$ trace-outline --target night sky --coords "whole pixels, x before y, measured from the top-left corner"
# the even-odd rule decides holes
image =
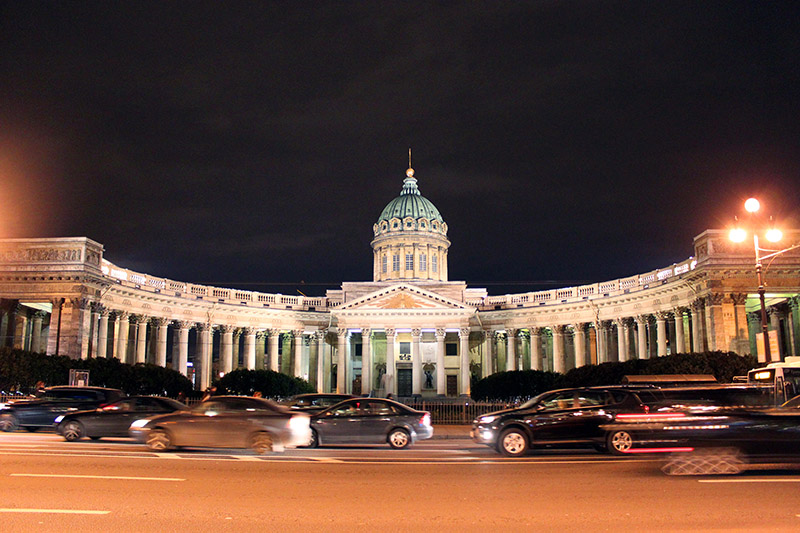
[[[573,1],[506,2],[218,2],[166,1],[0,2],[0,238],[86,236],[105,245],[105,258],[123,267],[175,280],[288,294],[320,295],[344,281],[372,280],[372,226],[386,204],[400,193],[411,147],[420,192],[438,207],[450,229],[449,277],[499,294],[597,282],[638,274],[689,258],[694,235],[730,224],[747,196],[759,196],[767,212],[786,225],[800,228],[800,2]]]

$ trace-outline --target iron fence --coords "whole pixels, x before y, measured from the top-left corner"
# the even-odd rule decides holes
[[[470,401],[454,402],[415,400],[404,401],[400,400],[407,406],[418,410],[427,411],[431,413],[432,424],[447,425],[467,425],[471,424],[473,420],[479,416],[490,412],[515,407],[519,405],[517,403],[501,402],[474,402]]]

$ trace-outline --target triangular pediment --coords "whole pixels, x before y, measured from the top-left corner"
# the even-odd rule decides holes
[[[368,294],[341,306],[338,311],[365,310],[376,310],[417,309],[422,310],[445,309],[451,310],[456,309],[471,309],[465,304],[409,284],[397,284]]]

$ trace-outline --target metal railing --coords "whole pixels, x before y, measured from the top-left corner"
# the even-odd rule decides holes
[[[470,425],[474,419],[481,415],[491,412],[509,408],[517,407],[518,403],[504,402],[475,402],[471,401],[453,402],[431,401],[420,400],[416,401],[400,401],[411,408],[423,411],[427,411],[431,413],[432,424],[449,425]]]

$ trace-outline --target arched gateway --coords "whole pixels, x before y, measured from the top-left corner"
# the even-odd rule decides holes
[[[761,330],[752,247],[733,244],[723,230],[706,230],[694,239],[694,256],[664,268],[616,280],[538,292],[489,296],[484,288],[469,288],[464,281],[448,281],[448,226],[436,207],[420,194],[413,169],[408,169],[400,195],[387,204],[373,227],[373,282],[349,282],[321,297],[288,296],[190,284],[132,271],[104,260],[102,245],[87,238],[0,239],[0,345],[74,357],[114,357],[129,363],[148,362],[171,367],[193,378],[197,388],[206,388],[213,377],[238,368],[267,368],[307,379],[321,391],[430,396],[468,394],[471,378],[511,369],[547,369],[561,372],[590,363],[662,356],[671,353],[721,350],[764,355],[758,337]],[[800,250],[780,255],[769,268],[766,301],[773,361],[800,354]],[[800,229],[786,232],[784,245],[800,243]]]

